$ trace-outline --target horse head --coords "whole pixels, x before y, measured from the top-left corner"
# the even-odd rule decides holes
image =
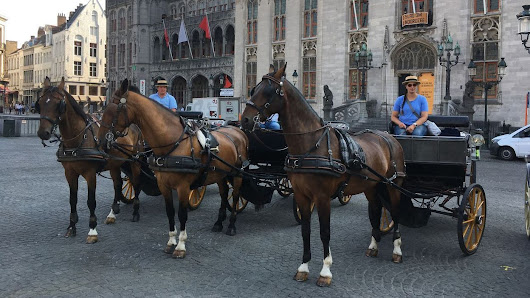
[[[273,114],[278,113],[283,108],[284,102],[284,87],[290,84],[284,79],[287,63],[285,63],[283,67],[276,71],[263,76],[262,81],[251,90],[251,99],[246,103],[246,107],[241,117],[241,123],[243,128],[247,130],[252,130],[259,126],[259,122],[263,122]]]
[[[66,104],[65,100],[66,94],[64,90],[65,81],[63,77],[59,85],[56,87],[51,86],[50,80],[47,76],[44,81],[42,94],[36,102],[35,105],[35,109],[40,115],[40,123],[38,131],[38,136],[43,140],[48,140],[61,120],[63,115],[66,111]]]

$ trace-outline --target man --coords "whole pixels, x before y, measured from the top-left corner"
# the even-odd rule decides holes
[[[177,104],[175,98],[167,92],[167,89],[168,85],[166,80],[165,79],[161,79],[159,80],[158,80],[155,86],[157,87],[157,93],[155,93],[149,96],[149,98],[161,104],[172,111],[175,112],[177,111]]]

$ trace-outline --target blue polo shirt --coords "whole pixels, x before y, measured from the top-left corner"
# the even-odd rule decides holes
[[[399,114],[399,120],[408,126],[417,121],[419,119],[412,112],[408,104],[406,103],[403,104],[404,96],[399,96],[394,104],[393,111],[397,111]],[[428,111],[428,104],[427,99],[423,96],[418,94],[415,100],[409,101],[417,114],[421,116],[422,112]],[[401,107],[403,111],[403,115],[401,112]]]
[[[177,105],[176,101],[174,97],[168,93],[162,98],[157,94],[159,93],[155,93],[151,95],[150,94],[149,98],[161,104],[167,108],[170,109],[177,109]]]

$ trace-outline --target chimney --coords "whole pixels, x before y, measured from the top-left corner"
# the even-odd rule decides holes
[[[64,14],[58,14],[57,19],[57,25],[58,27],[64,24],[65,22],[66,24],[66,18]]]
[[[44,29],[44,27],[39,27],[37,37],[39,38],[45,34]]]

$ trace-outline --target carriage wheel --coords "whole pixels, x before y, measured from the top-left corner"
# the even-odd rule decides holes
[[[526,177],[526,184],[524,192],[524,216],[526,224],[526,236],[528,236],[529,241],[530,239],[530,177],[527,172]]]
[[[200,205],[204,197],[206,190],[206,186],[202,186],[200,187],[192,190],[189,195],[189,210],[193,210],[197,209]]]
[[[354,195],[345,195],[344,197],[343,195],[341,199],[340,195],[338,198],[341,205],[345,205],[348,204],[353,196]]]
[[[127,203],[132,201],[134,197],[134,189],[129,177],[123,174],[122,181],[125,182],[122,187],[122,193],[125,198],[126,199]]]
[[[457,228],[459,244],[462,251],[467,255],[471,255],[475,253],[481,241],[485,226],[486,220],[486,198],[483,188],[478,184],[471,184],[465,191],[460,205],[458,209],[458,224]]]
[[[301,215],[300,210],[296,202],[293,197],[293,214],[298,224],[301,224]],[[310,208],[312,214],[315,204],[313,201]]]
[[[291,194],[293,193],[292,187],[290,182],[288,178],[281,178],[279,182],[277,191],[283,198],[287,197]]]
[[[241,192],[239,198],[237,205],[236,206],[236,213],[241,213],[246,207],[248,203],[248,201],[242,197]],[[228,208],[230,212],[232,211],[234,207],[234,204],[233,195],[231,191],[230,194],[228,198],[228,204],[229,202]]]
[[[383,235],[385,235],[389,233],[393,228],[394,227],[394,223],[391,217],[391,215],[389,211],[385,208],[383,206],[382,210],[380,222],[380,230]]]

